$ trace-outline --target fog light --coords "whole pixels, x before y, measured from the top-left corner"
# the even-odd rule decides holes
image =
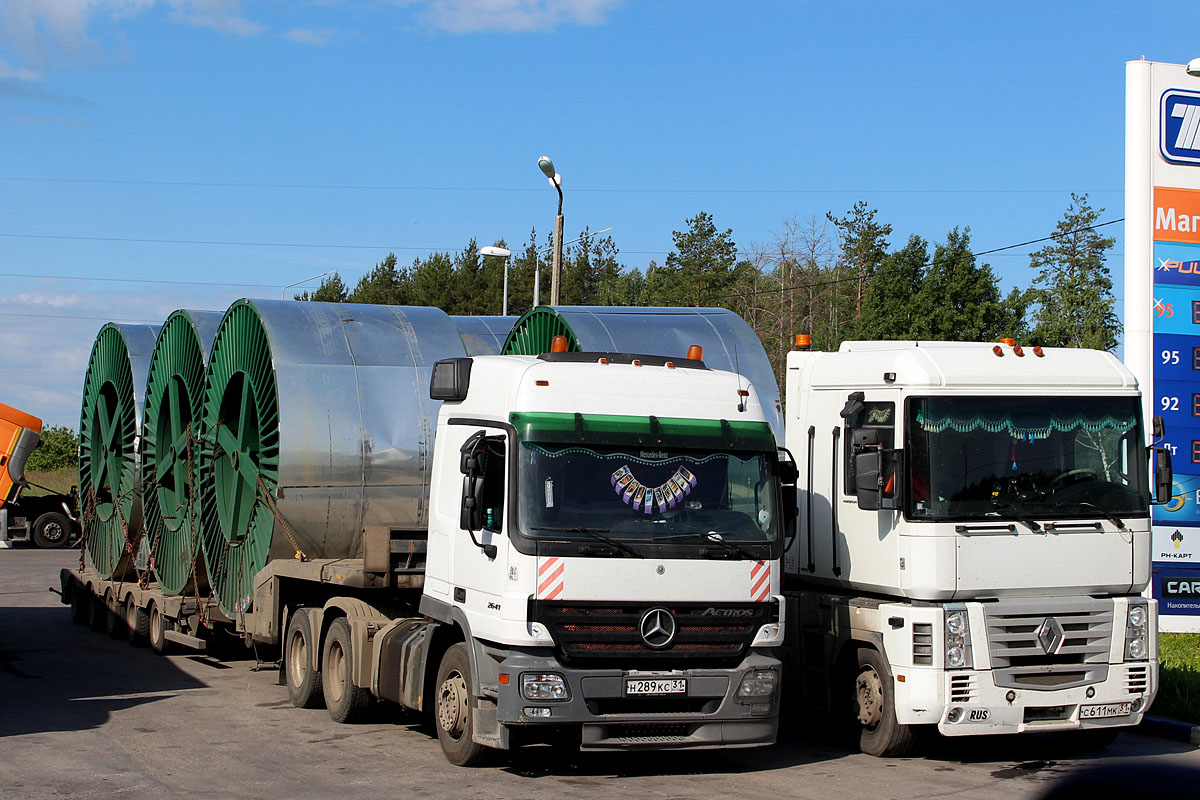
[[[960,667],[964,665],[965,661],[965,652],[963,647],[958,645],[953,645],[947,649],[946,654],[947,667]]]
[[[1127,646],[1127,655],[1129,659],[1140,660],[1145,659],[1147,655],[1147,651],[1146,640],[1140,636],[1129,639]]]
[[[775,691],[777,680],[775,670],[753,670],[746,673],[737,691],[737,698],[753,698],[758,699],[770,697]]]
[[[556,673],[524,673],[521,677],[521,695],[528,700],[566,700],[570,698],[570,692],[563,676]]]
[[[952,724],[960,722],[963,717],[963,709],[960,707],[952,707],[947,714],[947,721]]]
[[[1131,706],[1131,713],[1138,713],[1143,708],[1145,701],[1145,697],[1138,697],[1133,700]]]
[[[533,718],[547,718],[551,716],[551,709],[548,707],[525,707],[523,710],[525,716]]]

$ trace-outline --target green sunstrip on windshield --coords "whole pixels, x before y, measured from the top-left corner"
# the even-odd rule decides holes
[[[1055,432],[1067,432],[1082,428],[1092,433],[1097,433],[1106,428],[1124,433],[1132,429],[1137,422],[1132,418],[1119,418],[1109,415],[1094,419],[1070,417],[1064,419],[1052,418],[1034,423],[1027,419],[1019,421],[1006,417],[991,419],[976,416],[962,417],[947,416],[935,417],[919,412],[915,418],[922,431],[940,433],[948,429],[963,433],[980,430],[990,433],[1006,432],[1015,438],[1033,440],[1046,439]]]
[[[591,443],[657,445],[685,447],[707,447],[720,446],[731,449],[765,451],[776,451],[776,442],[767,422],[758,422],[619,415],[577,414],[554,412],[512,412],[509,419],[521,440],[548,443]]]

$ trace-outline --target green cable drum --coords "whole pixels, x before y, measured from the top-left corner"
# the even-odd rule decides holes
[[[502,353],[508,355],[537,355],[549,352],[554,336],[566,336],[569,352],[612,352],[685,358],[692,344],[703,347],[703,360],[708,367],[734,372],[744,376],[754,385],[763,406],[763,412],[774,431],[778,442],[783,444],[783,422],[779,390],[772,367],[762,344],[750,326],[736,313],[723,308],[677,307],[539,306],[527,312],[514,324],[505,341]]]
[[[439,402],[429,398],[429,380],[436,361],[468,354],[462,336],[453,319],[437,308],[268,300],[239,300],[224,314],[212,346],[207,371],[201,438],[201,542],[210,585],[224,613],[232,617],[252,607],[255,574],[271,560],[291,559],[299,553],[312,560],[361,559],[364,570],[382,574],[391,571],[391,531],[427,526],[430,468]]]
[[[83,531],[87,554],[92,566],[102,578],[123,580],[134,574],[143,521],[141,497],[138,437],[142,415],[148,364],[160,326],[107,323],[101,329],[93,345],[84,380],[80,427],[79,485],[83,515]]]
[[[175,594],[204,590],[207,585],[200,548],[200,521],[198,498],[199,431],[207,357],[222,316],[222,312],[177,310],[166,319],[157,339],[148,372],[141,449],[145,538],[150,555],[149,564],[163,592]]]

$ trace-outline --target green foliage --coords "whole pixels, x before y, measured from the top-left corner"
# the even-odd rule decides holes
[[[924,329],[926,308],[915,302],[928,275],[928,242],[914,234],[903,249],[887,255],[865,290],[860,313],[853,331],[855,338],[866,340],[898,340],[919,338]]]
[[[338,273],[334,273],[333,275],[324,279],[316,290],[310,294],[307,290],[298,295],[294,296],[294,299],[302,301],[329,302],[347,302],[348,292],[344,283]]]
[[[397,260],[394,253],[389,253],[387,257],[361,278],[348,298],[348,302],[396,305],[403,305],[408,303],[408,273],[397,268]]]
[[[28,457],[25,467],[26,471],[50,471],[65,468],[78,468],[78,439],[75,430],[61,426],[50,426],[43,429],[38,445]]]
[[[732,229],[719,232],[710,214],[701,211],[695,217],[685,220],[689,228],[685,231],[672,231],[675,249],[668,255],[664,267],[646,271],[648,302],[652,305],[683,306],[730,306],[737,274],[737,249],[732,239]]]
[[[1194,724],[1200,724],[1200,634],[1180,634],[1160,633],[1159,639],[1160,685],[1157,697],[1151,708],[1153,714]]]
[[[1063,218],[1057,223],[1053,242],[1030,255],[1030,267],[1039,271],[1028,299],[1034,304],[1032,342],[1043,345],[1114,350],[1122,327],[1115,313],[1110,272],[1105,263],[1106,252],[1112,248],[1115,240],[1101,235],[1093,228],[1104,209],[1091,209],[1086,195],[1071,195],[1071,203]]]
[[[1015,298],[1001,298],[997,280],[988,264],[978,265],[970,249],[969,228],[955,228],[948,233],[946,243],[937,245],[931,262],[917,293],[918,319],[914,321],[913,330],[916,338],[933,340],[988,341],[1015,334],[1020,324],[1020,309],[1014,306]]]
[[[887,254],[888,244],[886,237],[892,233],[892,225],[875,222],[877,210],[868,208],[866,202],[858,201],[846,217],[838,218],[829,213],[825,215],[838,229],[841,247],[839,266],[854,274],[854,320],[858,319],[862,314],[863,301],[868,287],[875,273],[882,265]]]

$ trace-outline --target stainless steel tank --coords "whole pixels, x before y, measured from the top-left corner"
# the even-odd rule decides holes
[[[311,558],[362,557],[365,538],[382,533],[385,548],[389,529],[426,526],[430,467],[438,404],[427,396],[430,373],[436,360],[468,354],[453,319],[439,309],[410,307],[242,299],[231,306],[222,319],[210,352],[204,397],[200,475],[202,545],[209,580],[223,612],[233,615],[251,608],[254,574],[273,558],[293,558],[298,551]]]
[[[149,366],[142,424],[141,459],[145,529],[145,548],[149,554],[148,564],[163,591],[171,595],[203,589],[208,585],[200,549],[200,522],[198,504],[193,501],[199,462],[199,431],[207,358],[223,313],[215,311],[176,310],[167,318],[159,332]]]
[[[91,565],[101,577],[123,580],[134,576],[143,525],[143,514],[140,479],[140,434],[149,362],[160,325],[106,323],[101,329],[93,345],[84,379],[80,427],[79,485],[85,547]]]
[[[783,444],[784,434],[780,394],[770,362],[760,341],[748,324],[734,312],[719,308],[540,306],[524,314],[511,329],[503,348],[505,354],[538,354],[549,351],[553,336],[567,336],[569,351],[620,352],[686,358],[690,344],[703,347],[703,360],[708,367],[740,373],[753,383],[778,443]]]
[[[468,355],[495,355],[501,353],[505,340],[518,318],[514,316],[451,316],[458,329]]]

